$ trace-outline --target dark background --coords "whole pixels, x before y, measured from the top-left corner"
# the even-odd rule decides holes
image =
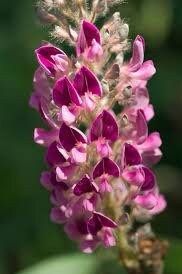
[[[60,229],[49,221],[49,212],[50,206],[47,193],[41,187],[39,183],[40,172],[45,168],[43,162],[43,150],[34,144],[32,139],[33,128],[41,126],[41,122],[36,112],[29,108],[28,102],[32,87],[32,79],[34,71],[37,65],[34,56],[34,49],[39,45],[40,41],[48,37],[46,29],[39,25],[35,15],[34,0],[19,0],[17,1],[1,1],[0,6],[0,121],[1,128],[0,155],[0,167],[1,173],[0,184],[0,274],[13,274],[16,270],[21,269],[53,254],[64,254],[76,250],[76,246],[70,241],[66,237]],[[181,187],[182,181],[182,62],[182,0],[128,0],[129,4],[123,4],[120,9],[122,16],[129,22],[131,30],[130,35],[132,39],[138,34],[144,35],[147,45],[146,57],[154,60],[158,72],[150,83],[150,95],[156,111],[155,119],[150,123],[150,131],[159,130],[163,139],[163,149],[164,155],[163,159],[156,169],[161,187],[168,199],[168,208],[165,213],[157,217],[154,221],[155,230],[165,237],[177,239],[182,238],[182,215],[181,211],[182,205]]]

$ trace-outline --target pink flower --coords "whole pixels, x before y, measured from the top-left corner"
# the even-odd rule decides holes
[[[90,134],[90,141],[96,143],[97,150],[101,157],[108,157],[111,151],[110,143],[112,143],[116,141],[118,137],[119,133],[119,129],[117,124],[116,119],[113,114],[105,110],[96,118],[91,127]]]
[[[91,111],[94,109],[95,105],[95,97],[101,97],[102,93],[102,87],[99,81],[92,71],[90,71],[87,67],[83,66],[76,74],[74,80],[74,86],[77,91],[79,95],[82,99],[82,107],[87,109]]]
[[[62,146],[66,151],[70,153],[70,156],[73,162],[78,163],[82,163],[86,162],[86,151],[87,139],[86,137],[81,131],[74,127],[68,127],[67,125],[63,123],[60,129],[59,134],[59,139]]]
[[[135,40],[133,44],[133,52],[132,57],[129,62],[124,64],[121,68],[121,69],[120,73],[122,78],[120,84],[119,82],[118,89],[119,89],[124,85],[130,85],[133,87],[137,86],[139,84],[143,84],[141,85],[145,86],[147,82],[156,72],[156,70],[152,61],[151,60],[147,61],[144,61],[144,57],[145,43],[144,38],[138,35]]]
[[[69,125],[75,122],[76,116],[79,111],[78,107],[82,105],[82,101],[76,90],[72,84],[66,76],[65,76],[59,80],[58,79],[53,88],[53,100],[55,104],[59,107],[60,107],[60,117],[62,121]]]
[[[99,60],[102,56],[103,55],[103,51],[101,45],[101,38],[99,30],[97,29],[95,25],[85,20],[83,20],[81,24],[81,28],[79,33],[76,48],[77,56],[83,55],[84,59],[88,60],[89,61],[95,61]]]
[[[35,53],[38,61],[40,65],[47,74],[48,75],[55,78],[56,74],[63,75],[67,72],[68,66],[69,65],[68,58],[64,52],[58,48],[54,46],[49,43],[48,43],[44,45],[35,50]]]
[[[80,249],[86,253],[91,253],[100,245],[108,248],[117,245],[116,236],[118,227],[122,226],[122,214],[126,214],[126,206],[132,209],[132,217],[138,220],[138,216],[147,216],[148,218],[163,211],[166,206],[165,198],[159,191],[156,178],[151,166],[159,161],[162,155],[160,148],[162,143],[159,133],[155,132],[149,134],[148,123],[154,116],[154,111],[146,85],[155,72],[155,68],[152,61],[144,61],[144,55],[145,45],[144,40],[141,36],[137,36],[133,44],[133,53],[129,62],[123,62],[124,49],[127,45],[127,37],[128,27],[125,23],[120,29],[121,19],[117,13],[100,32],[94,24],[85,20],[81,22],[78,35],[73,26],[69,26],[69,33],[63,34],[72,44],[75,40],[76,55],[69,60],[66,54],[60,49],[48,43],[44,44],[35,50],[39,66],[35,73],[33,82],[34,88],[29,104],[38,111],[48,129],[34,128],[34,142],[46,148],[45,159],[48,170],[41,173],[41,184],[49,193],[52,207],[50,217],[53,222],[64,226],[64,230],[71,239],[77,242]],[[116,60],[112,60],[117,54]]]
[[[118,166],[115,162],[110,159],[105,157],[94,167],[93,174],[93,179],[95,179],[99,178],[99,186],[101,193],[107,192],[111,192],[112,190],[112,188],[109,182],[111,176],[116,177],[116,178],[120,176],[120,170]]]
[[[39,111],[39,107],[41,103],[42,98],[45,98],[46,100],[50,100],[51,94],[51,87],[46,74],[44,70],[40,67],[36,70],[33,81],[34,89],[29,101],[29,105]]]

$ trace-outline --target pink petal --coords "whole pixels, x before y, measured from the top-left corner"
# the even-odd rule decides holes
[[[49,131],[47,131],[41,128],[36,128],[34,131],[34,139],[35,143],[36,143],[43,146],[47,147],[51,145],[52,142],[53,144],[53,142],[58,140],[59,133],[57,129],[53,129]]]

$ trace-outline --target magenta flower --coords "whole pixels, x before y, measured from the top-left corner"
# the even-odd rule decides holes
[[[92,217],[89,220],[87,226],[88,226],[88,230],[92,235],[96,235],[102,228],[116,228],[117,226],[117,224],[109,218],[98,212],[94,212]]]
[[[78,93],[81,97],[83,102],[82,105],[84,107],[92,111],[94,109],[95,105],[95,97],[101,97],[102,93],[102,87],[99,81],[92,71],[90,71],[87,67],[83,66],[75,75],[74,82],[74,86]]]
[[[34,108],[38,111],[39,111],[39,107],[41,103],[42,98],[45,98],[45,100],[50,100],[51,92],[51,87],[48,80],[47,76],[44,70],[40,67],[36,70],[36,71],[34,75],[33,84],[34,86],[34,90],[30,98],[29,102],[30,106]]]
[[[86,137],[81,131],[74,127],[69,127],[65,124],[63,123],[60,129],[59,135],[59,139],[62,146],[67,152],[70,152],[71,159],[75,162],[77,163],[81,163],[86,161],[86,149],[87,139]]]
[[[124,146],[122,158],[122,165],[123,169],[122,174],[123,179],[132,185],[138,186],[140,192],[151,190],[154,188],[156,182],[155,177],[152,171],[147,167],[142,164],[142,159],[139,153],[133,146],[129,144],[125,144]]]
[[[96,143],[97,150],[101,157],[106,157],[110,154],[112,150],[111,151],[110,143],[112,143],[116,141],[118,137],[119,133],[119,129],[115,118],[114,115],[109,112],[105,110],[96,118],[91,127],[90,134],[90,141]]]
[[[78,113],[78,107],[81,106],[82,102],[81,98],[80,97],[72,84],[66,76],[58,80],[53,88],[53,100],[56,105],[61,108],[60,113],[61,120],[65,122],[65,123],[69,125],[73,123],[75,121],[77,113]]]
[[[138,35],[135,40],[133,44],[133,52],[132,57],[129,62],[125,63],[120,69],[120,78],[121,76],[120,82],[118,85],[118,90],[128,85],[135,87],[139,85],[145,87],[147,83],[147,82],[156,72],[156,70],[152,61],[151,60],[145,61],[144,60],[145,43],[144,38]]]
[[[84,175],[86,176],[82,178],[81,181],[78,182],[74,187],[74,194],[77,196],[79,196],[86,193],[90,193],[95,192],[97,193],[99,190],[97,185],[90,179],[88,175]]]
[[[109,182],[111,176],[116,177],[116,178],[120,176],[120,170],[118,166],[115,162],[108,158],[104,158],[94,167],[93,174],[93,179],[97,179],[98,177],[99,187],[101,192],[111,192],[112,190],[112,188]]]
[[[101,45],[101,36],[99,31],[95,25],[85,20],[83,20],[81,24],[81,28],[79,33],[76,48],[77,56],[83,55],[83,56],[86,60],[91,61],[100,59],[103,54],[103,51]]]
[[[61,74],[65,74],[68,68],[68,59],[66,55],[63,51],[56,47],[48,43],[42,46],[35,50],[35,53],[38,61],[40,65],[46,73],[50,76],[55,77],[57,73]]]

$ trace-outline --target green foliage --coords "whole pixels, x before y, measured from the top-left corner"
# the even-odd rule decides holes
[[[75,273],[76,274],[120,274],[125,273],[123,269],[118,265],[116,261],[109,259],[106,261],[102,259],[95,255],[72,254],[68,256],[61,256],[49,259],[42,262],[36,265],[18,273],[19,274],[63,274],[61,273],[71,274]],[[182,242],[173,241],[170,248],[169,253],[166,259],[165,274],[181,274],[182,264],[181,258],[182,248]]]
[[[93,256],[81,255],[70,255],[68,256],[58,257],[50,259],[38,264],[35,266],[19,273],[20,274],[63,274],[61,273],[68,274],[74,274],[72,273],[79,274],[93,274],[96,269],[98,265],[98,263]]]

